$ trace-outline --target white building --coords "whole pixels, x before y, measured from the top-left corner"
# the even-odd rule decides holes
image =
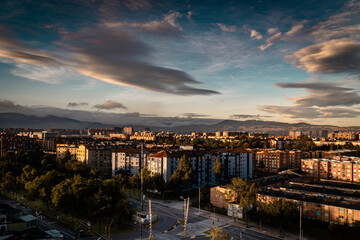
[[[253,160],[251,152],[243,149],[231,149],[223,150],[206,151],[162,151],[148,156],[148,170],[154,174],[157,173],[162,175],[165,181],[169,181],[171,177],[176,170],[180,160],[184,154],[189,159],[195,174],[195,178],[197,179],[197,185],[204,186],[207,184],[211,185],[215,185],[217,184],[213,170],[215,163],[217,157],[224,165],[226,174],[230,177],[252,178],[253,168]]]
[[[111,158],[112,172],[112,176],[115,176],[116,172],[120,169],[122,169],[126,171],[129,175],[133,176],[138,174],[140,170],[140,159],[141,151],[138,149],[120,149],[112,152]],[[147,166],[147,161],[148,151],[144,150],[143,161],[143,166]]]

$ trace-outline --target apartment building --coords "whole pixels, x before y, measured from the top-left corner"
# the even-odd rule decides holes
[[[255,169],[265,172],[272,172],[276,173],[286,169],[299,168],[302,157],[302,151],[284,151],[278,150],[274,151],[270,150],[262,150],[260,151],[254,151],[254,159]]]
[[[189,159],[195,174],[195,178],[197,179],[198,185],[205,186],[206,184],[213,185],[217,184],[213,170],[215,164],[216,158],[219,158],[222,163],[224,164],[226,173],[229,177],[233,177],[252,178],[253,167],[252,158],[252,153],[243,149],[218,149],[220,150],[206,151],[200,151],[196,150],[190,151],[162,151],[154,154],[150,154],[148,158],[148,168],[153,174],[158,173],[162,175],[165,181],[169,181],[171,177],[176,170],[180,160],[184,154]]]
[[[336,131],[332,132],[328,134],[328,138],[333,139],[340,139],[353,140],[357,140],[358,138],[358,133],[350,132],[343,132]]]
[[[333,157],[333,159],[303,159],[301,162],[301,170],[309,174],[309,177],[315,180],[325,179],[352,182],[360,182],[360,158],[352,157]]]
[[[146,150],[144,150],[143,155],[143,160],[142,162],[140,161],[141,151],[140,149],[118,149],[112,152],[111,161],[112,166],[111,168],[112,176],[115,176],[116,172],[120,169],[122,169],[130,175],[133,176],[133,175],[137,175],[140,171],[141,166],[147,166],[147,157],[149,152]]]
[[[148,131],[145,131],[141,132],[136,132],[132,135],[130,135],[130,140],[138,140],[142,141],[140,140],[147,141],[155,141],[157,139],[155,133],[153,132]]]
[[[358,151],[356,150],[343,149],[339,150],[325,151],[322,151],[321,156],[323,158],[328,158],[334,156],[354,156],[354,157],[358,156]]]
[[[81,145],[77,148],[76,153],[76,159],[88,165],[90,168],[100,172],[102,174],[107,175],[111,175],[112,173],[112,168],[111,157],[112,149],[106,146]]]
[[[77,147],[76,145],[70,144],[56,144],[56,157],[58,158],[62,158],[64,157],[66,152],[69,151],[71,156],[71,159],[76,159]]]
[[[25,151],[31,149],[35,142],[35,139],[27,137],[28,136],[18,136],[10,134],[1,134],[0,136],[1,136],[0,140],[1,148],[2,153],[9,151],[16,151],[23,150]]]

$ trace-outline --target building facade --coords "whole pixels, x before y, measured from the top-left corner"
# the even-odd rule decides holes
[[[111,161],[112,166],[111,168],[112,176],[115,176],[116,172],[121,169],[125,170],[125,172],[131,176],[136,175],[140,172],[140,170],[141,166],[145,166],[147,165],[147,161],[148,151],[144,151],[143,154],[143,160],[141,163],[140,158],[141,154],[141,150],[137,149],[119,149],[112,152]]]
[[[271,172],[276,173],[288,169],[300,168],[300,165],[302,157],[302,151],[284,151],[278,150],[274,151],[270,150],[263,150],[254,152],[254,157],[255,169],[265,172]]]
[[[360,182],[360,158],[350,157],[334,157],[334,159],[303,159],[301,162],[301,170],[309,175],[309,177],[315,180],[325,179],[330,180],[335,180],[351,182]]]
[[[162,151],[154,154],[150,154],[148,158],[148,169],[154,174],[159,173],[167,183],[176,170],[179,164],[181,158],[184,154],[189,159],[195,174],[195,178],[197,179],[197,185],[201,186],[218,184],[215,178],[213,171],[217,157],[222,162],[225,168],[225,173],[229,178],[233,177],[252,178],[253,174],[253,161],[251,152],[243,149],[219,149],[221,150],[205,151],[194,150],[192,151]]]

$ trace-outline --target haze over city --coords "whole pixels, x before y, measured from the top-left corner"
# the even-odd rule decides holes
[[[356,1],[205,1],[157,1],[145,0],[105,1],[32,1],[4,1],[0,4],[0,112],[18,112],[40,116],[51,115],[71,117],[75,119],[107,122],[103,116],[136,119],[143,117],[163,117],[173,119],[206,119],[213,124],[212,119],[226,119],[243,120],[252,119],[293,123],[301,121],[314,124],[330,124],[340,126],[356,126],[359,120],[360,24],[360,3]]]

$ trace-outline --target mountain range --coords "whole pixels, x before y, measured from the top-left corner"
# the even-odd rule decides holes
[[[304,131],[321,129],[331,131],[337,130],[354,131],[358,131],[360,127],[340,127],[328,125],[313,125],[301,122],[299,123],[287,123],[271,121],[251,120],[242,121],[230,120],[220,120],[216,123],[211,123],[213,120],[208,123],[201,124],[197,122],[193,123],[188,122],[184,125],[180,126],[172,126],[169,123],[169,118],[156,117],[152,121],[156,120],[158,124],[151,122],[151,126],[146,124],[148,117],[144,118],[144,124],[138,125],[129,123],[127,124],[110,124],[98,122],[84,121],[74,119],[66,117],[60,117],[52,115],[42,116],[27,115],[19,113],[0,113],[0,128],[21,128],[44,129],[49,129],[53,128],[66,129],[99,128],[110,128],[114,127],[131,126],[135,128],[135,130],[142,130],[148,128],[155,131],[167,131],[188,132],[192,132],[196,131],[201,132],[230,131],[264,132],[277,134],[282,133],[286,133],[291,130],[297,130]]]

